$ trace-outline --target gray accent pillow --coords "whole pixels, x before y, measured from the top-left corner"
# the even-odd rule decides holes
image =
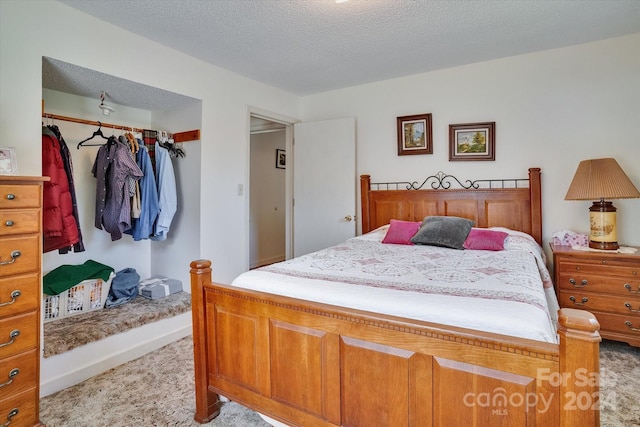
[[[416,234],[411,238],[411,242],[416,244],[437,246],[458,249],[464,249],[463,245],[475,222],[465,218],[449,216],[429,216],[424,219],[420,228]]]

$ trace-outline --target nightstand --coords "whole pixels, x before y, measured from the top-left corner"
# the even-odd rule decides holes
[[[640,347],[640,248],[633,254],[610,253],[606,252],[573,250],[570,246],[561,246],[550,244],[553,254],[554,274],[557,297],[561,308],[570,308],[583,309],[593,313],[600,324],[600,334],[603,338],[626,342],[633,346]]]

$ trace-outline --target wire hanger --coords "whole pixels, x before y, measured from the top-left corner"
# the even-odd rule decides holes
[[[88,144],[84,145],[85,142],[90,140],[97,136],[99,136],[103,138],[108,140],[109,138],[105,136],[104,135],[101,130],[101,126],[102,126],[101,122],[98,121],[99,126],[98,130],[94,131],[93,135],[81,141],[77,144],[77,149],[78,149],[82,146],[95,146],[104,145],[102,144]]]

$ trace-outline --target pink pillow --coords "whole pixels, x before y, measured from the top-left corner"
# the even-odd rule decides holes
[[[409,245],[413,245],[410,239],[416,234],[420,227],[421,222],[416,222],[396,220],[392,219],[388,230],[382,242],[385,243]]]
[[[508,238],[508,233],[500,231],[477,228],[472,228],[468,236],[463,245],[464,249],[486,250],[499,251],[504,249],[504,243],[507,236]]]

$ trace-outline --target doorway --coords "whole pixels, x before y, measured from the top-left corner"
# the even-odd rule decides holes
[[[288,218],[290,218],[287,199],[287,166],[291,167],[290,157],[287,156],[287,139],[290,132],[291,124],[251,113],[250,120],[249,214],[249,268],[255,268],[282,261],[288,258]]]

